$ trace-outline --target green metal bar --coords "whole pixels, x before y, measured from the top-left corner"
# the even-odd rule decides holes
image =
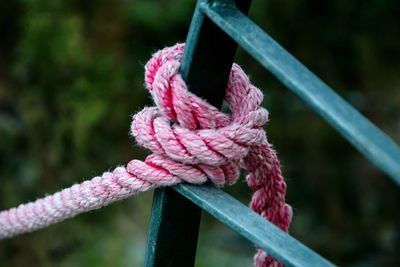
[[[194,266],[201,212],[200,208],[176,192],[168,188],[155,189],[153,203],[145,261],[145,267],[183,267]],[[206,17],[201,11],[198,4],[195,10],[186,42],[185,51],[180,70],[183,78],[192,92],[205,99],[216,107],[221,107],[225,94],[226,86],[237,45],[234,41],[230,39],[227,35]],[[247,12],[251,1],[245,0],[238,0],[237,4],[242,11]]]
[[[146,249],[145,262],[145,267],[181,267],[194,266],[196,250],[201,213],[201,208],[191,202],[170,188],[162,188],[155,190],[153,200],[151,220],[149,227],[149,236]]]
[[[334,265],[281,230],[273,224],[263,218],[223,191],[210,184],[199,186],[187,184],[181,184],[173,187],[175,190],[189,199],[223,223],[250,241],[287,266],[334,266]]]
[[[231,0],[202,1],[200,7],[207,16],[230,36],[257,61],[276,76],[280,81],[296,94],[329,123],[375,165],[392,178],[394,182],[400,185],[400,149],[398,145],[360,113],[283,48],[244,14],[236,8]]]

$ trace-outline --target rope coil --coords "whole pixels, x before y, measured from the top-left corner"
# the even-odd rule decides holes
[[[118,167],[114,170],[41,199],[4,211],[0,212],[0,240],[20,234],[37,230],[84,212],[102,207],[111,203],[157,187],[172,185],[183,182],[201,184],[209,180],[219,187],[233,184],[238,180],[241,168],[248,172],[246,179],[249,186],[254,192],[250,205],[253,210],[282,229],[287,232],[292,216],[292,210],[285,202],[286,185],[284,181],[276,154],[267,140],[263,126],[268,120],[268,112],[260,106],[263,99],[263,93],[251,83],[239,65],[233,64],[227,87],[225,100],[233,114],[225,114],[202,99],[189,92],[179,72],[180,62],[183,55],[184,43],[162,49],[154,54],[145,67],[145,83],[157,106],[145,108],[134,116],[131,127],[131,133],[137,143],[154,152],[143,161],[133,160],[124,167]],[[255,257],[256,266],[283,266],[259,249]]]

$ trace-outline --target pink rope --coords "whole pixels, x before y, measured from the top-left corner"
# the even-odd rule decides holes
[[[280,165],[275,152],[268,143],[262,126],[268,121],[268,111],[260,107],[263,97],[261,91],[251,84],[248,78],[238,65],[233,64],[226,92],[225,100],[232,111],[231,115],[224,114],[200,98],[189,92],[179,72],[180,64],[184,48],[183,43],[157,51],[146,65],[145,78],[146,86],[154,100],[156,107],[145,108],[134,116],[131,128],[131,133],[139,144],[154,152],[143,161],[133,160],[125,167],[118,167],[114,170],[41,199],[4,211],[0,212],[0,240],[20,234],[33,231],[85,212],[157,187],[173,185],[184,181],[193,184],[200,184],[210,180],[217,186],[235,183],[239,177],[239,167],[248,171],[247,180],[249,186],[254,192],[250,205],[253,210],[287,232],[292,213],[291,208],[285,202],[286,186],[280,169]],[[258,267],[271,266],[283,266],[260,249],[255,256],[255,262]]]

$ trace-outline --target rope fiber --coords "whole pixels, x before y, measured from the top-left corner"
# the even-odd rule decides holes
[[[268,120],[268,112],[260,106],[263,99],[263,93],[251,83],[239,65],[233,64],[226,91],[225,101],[229,105],[232,115],[225,114],[202,99],[189,92],[179,72],[180,64],[184,49],[184,43],[162,49],[154,54],[145,67],[145,80],[146,86],[154,100],[156,107],[147,107],[132,117],[131,132],[137,143],[153,152],[144,161],[132,160],[124,167],[119,167],[94,178],[72,186],[47,197],[0,212],[0,240],[24,233],[31,232],[72,217],[78,214],[105,206],[109,204],[157,187],[174,185],[183,182],[202,184],[209,180],[219,187],[233,184],[238,180],[241,168],[248,172],[246,179],[249,186],[254,192],[249,206],[256,212],[282,229],[287,233],[293,210],[285,202],[286,185],[284,181],[276,154],[267,140],[263,126]],[[274,266],[284,266],[259,249],[254,259],[257,267]]]

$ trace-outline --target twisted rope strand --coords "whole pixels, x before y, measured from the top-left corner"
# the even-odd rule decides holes
[[[198,97],[189,92],[179,72],[180,62],[183,55],[184,43],[157,51],[145,66],[145,83],[157,107],[145,108],[132,117],[131,132],[137,143],[154,152],[143,161],[133,159],[124,167],[118,167],[114,170],[41,199],[4,211],[0,212],[0,240],[39,229],[87,211],[95,209],[157,187],[174,185],[183,182],[201,184],[209,180],[219,187],[235,183],[239,177],[241,167],[248,172],[246,179],[249,186],[254,192],[250,205],[253,210],[282,229],[287,232],[292,215],[292,210],[285,202],[286,185],[281,172],[280,165],[275,152],[267,141],[263,126],[268,120],[268,112],[260,106],[263,98],[261,91],[250,83],[249,79],[238,65],[233,64],[226,92],[225,100],[232,111],[231,115],[225,114]],[[254,259],[257,267],[276,266],[283,266],[260,249]]]

